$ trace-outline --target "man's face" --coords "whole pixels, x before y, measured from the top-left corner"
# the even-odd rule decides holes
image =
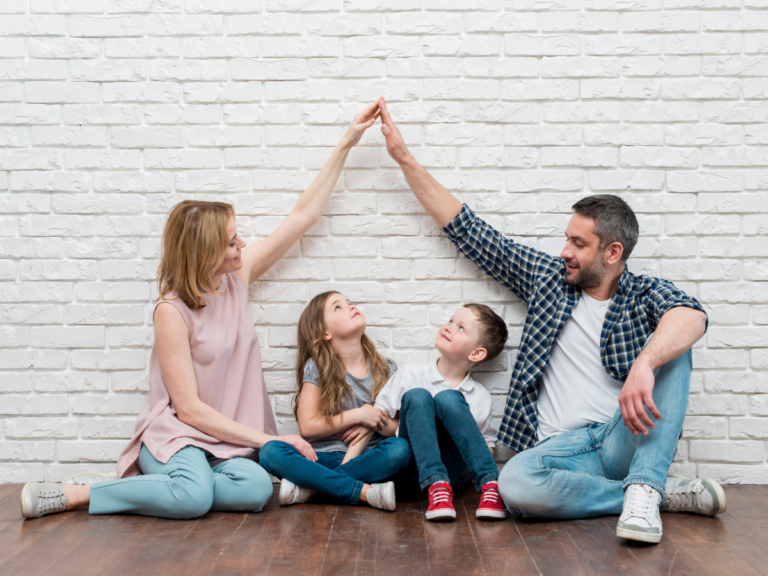
[[[561,257],[565,260],[567,266],[565,282],[581,288],[594,288],[600,285],[606,271],[604,256],[605,251],[599,249],[600,240],[594,231],[595,224],[594,220],[577,213],[573,215],[565,231],[567,241],[561,253]]]

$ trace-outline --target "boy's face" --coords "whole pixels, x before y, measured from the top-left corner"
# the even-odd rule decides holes
[[[487,351],[479,346],[481,325],[475,314],[470,308],[461,307],[456,310],[447,323],[439,329],[435,345],[442,355],[457,359],[466,359],[477,363],[486,357]]]

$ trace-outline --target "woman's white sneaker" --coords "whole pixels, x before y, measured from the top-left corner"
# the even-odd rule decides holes
[[[659,492],[647,484],[630,484],[625,491],[624,497],[623,510],[618,523],[616,533],[618,537],[639,541],[653,543],[659,543],[662,537],[662,524],[659,511],[661,496]]]
[[[690,512],[713,517],[726,511],[726,497],[723,489],[716,481],[709,479],[692,479],[668,478],[666,486],[665,503],[665,512]]]
[[[396,499],[394,482],[389,482],[376,484],[372,484],[366,495],[367,503],[373,507],[388,511],[394,511],[396,507]]]
[[[309,499],[313,494],[312,490],[298,486],[286,479],[284,477],[281,482],[279,494],[279,505],[284,506],[302,503]]]
[[[33,482],[25,485],[22,490],[21,497],[21,509],[23,518],[34,518],[49,514],[62,512],[66,510],[67,498],[60,483],[48,482]]]

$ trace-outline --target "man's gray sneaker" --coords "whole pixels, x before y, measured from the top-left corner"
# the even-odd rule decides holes
[[[723,489],[716,481],[709,479],[689,479],[678,477],[668,477],[665,489],[666,493],[664,498],[665,512],[691,512],[707,516],[714,516],[726,511],[726,497]]]
[[[25,484],[22,490],[21,501],[22,516],[25,518],[34,518],[53,513],[57,513],[65,511],[67,502],[67,498],[60,483],[36,482]]]
[[[82,473],[73,475],[66,478],[62,481],[62,484],[75,485],[81,486],[90,485],[102,482],[117,480],[117,472],[111,473]]]
[[[625,490],[623,510],[618,523],[616,533],[618,537],[639,541],[653,543],[659,543],[662,537],[662,524],[659,511],[661,500],[661,494],[649,485],[641,484],[630,484]]]

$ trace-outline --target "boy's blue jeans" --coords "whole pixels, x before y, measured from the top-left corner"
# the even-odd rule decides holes
[[[647,435],[634,435],[624,424],[619,409],[610,422],[602,424],[593,423],[584,428],[561,434],[515,456],[504,466],[499,479],[499,489],[508,510],[526,517],[579,518],[622,513],[624,490],[631,483],[649,484],[664,496],[667,473],[675,454],[687,407],[692,367],[692,354],[689,350],[653,372],[656,378],[652,398],[663,417]]]
[[[259,455],[260,463],[268,472],[280,478],[286,478],[297,485],[336,498],[349,504],[356,504],[358,500],[364,484],[383,481],[399,472],[406,467],[411,457],[411,449],[407,442],[400,438],[386,438],[347,463],[341,465],[346,452],[317,452],[318,461],[314,462],[303,456],[293,445],[277,440],[267,442],[261,449]]]
[[[443,390],[433,397],[426,389],[413,389],[406,392],[401,401],[399,437],[410,442],[418,478],[419,488],[423,491],[437,481],[448,481],[455,489],[466,483],[472,476],[475,480],[475,487],[479,491],[486,482],[498,480],[498,470],[490,450],[484,439],[463,395],[458,390]]]

